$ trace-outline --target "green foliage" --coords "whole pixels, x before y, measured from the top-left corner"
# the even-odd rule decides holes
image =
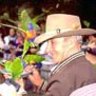
[[[24,43],[24,45],[22,57],[23,58],[27,52],[29,48],[30,47],[34,47],[36,45],[32,42],[27,41],[29,40],[25,40]]]
[[[4,14],[0,16],[0,19],[2,19],[6,20],[10,18],[9,13],[5,12]]]
[[[86,27],[89,28],[90,26],[90,22],[89,22],[85,20],[83,22]]]
[[[3,15],[4,19],[9,19],[10,18],[9,13],[5,12]]]
[[[37,19],[39,18],[34,19],[36,20],[30,18],[26,10],[23,10],[20,15],[19,18],[19,19],[21,23],[21,28],[26,31],[25,32],[29,31],[28,30],[28,24],[31,23],[32,23],[32,24],[35,29],[39,27],[36,23],[35,21],[39,21]]]
[[[44,60],[45,60],[45,58],[41,56],[36,54],[31,54],[33,55],[27,55],[24,57],[24,61],[28,64],[30,64],[31,62],[35,63],[33,62],[38,63],[39,63]]]
[[[24,45],[22,57],[23,58],[27,52],[30,46],[30,42],[27,41],[29,40],[25,40],[24,43]]]
[[[5,70],[12,75],[12,78],[15,79],[20,77],[23,71],[23,66],[21,61],[20,58],[15,58],[15,59],[11,61],[7,61],[4,65],[5,66]]]

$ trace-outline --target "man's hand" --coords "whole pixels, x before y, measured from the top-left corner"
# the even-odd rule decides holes
[[[28,75],[28,77],[32,82],[33,84],[39,87],[42,85],[43,81],[43,80],[40,75],[37,69],[32,65],[29,65],[25,67],[25,72],[31,73],[33,74]]]

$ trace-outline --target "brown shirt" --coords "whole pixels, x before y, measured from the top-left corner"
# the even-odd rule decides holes
[[[85,85],[89,85],[88,84],[96,82],[96,69],[94,69],[90,63],[91,62],[88,62],[85,58],[84,53],[80,52],[76,54],[74,54],[74,55],[70,57],[61,64],[59,65],[58,66],[52,73],[52,75],[50,79],[49,78],[48,83],[45,89],[45,95],[43,96],[69,96],[71,92],[72,92],[78,88],[79,88]]]

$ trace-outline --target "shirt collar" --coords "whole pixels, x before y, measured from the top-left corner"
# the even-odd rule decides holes
[[[83,51],[80,51],[72,55],[66,59],[60,64],[59,64],[52,68],[51,73],[51,75],[54,75],[55,74],[62,69],[62,67],[66,66],[68,64],[72,61],[77,58],[85,55]]]

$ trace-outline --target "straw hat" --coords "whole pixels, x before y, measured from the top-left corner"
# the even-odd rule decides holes
[[[37,37],[36,38],[34,41],[35,43],[39,44],[47,40],[54,38],[58,38],[66,36],[76,36],[87,35],[96,34],[96,30],[87,28],[81,28],[81,25],[79,17],[74,15],[60,14],[51,14],[53,15],[49,15],[47,18],[46,23],[46,27],[45,31],[46,31],[45,33]]]

